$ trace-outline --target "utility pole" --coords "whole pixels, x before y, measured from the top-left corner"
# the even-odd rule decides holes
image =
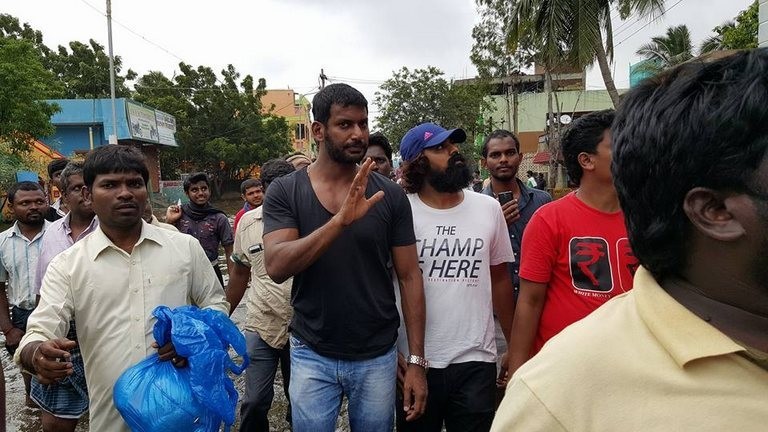
[[[117,144],[117,132],[116,111],[115,88],[115,81],[114,60],[113,51],[112,34],[111,11],[111,0],[106,0],[106,12],[108,28],[108,43],[109,57],[110,79],[110,89],[112,113],[112,133],[109,137],[109,144]]]
[[[320,89],[325,88],[325,84],[327,79],[327,77],[324,73],[324,71],[321,67],[319,78],[321,82]]]

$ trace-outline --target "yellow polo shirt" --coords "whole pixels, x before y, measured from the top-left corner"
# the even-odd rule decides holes
[[[491,431],[590,431],[662,431],[667,432],[698,431],[768,431],[768,372],[743,356],[744,348],[679,304],[661,288],[647,270],[639,268],[635,276],[633,290],[608,302],[586,318],[568,327],[544,346],[543,350],[515,373],[493,423]]]

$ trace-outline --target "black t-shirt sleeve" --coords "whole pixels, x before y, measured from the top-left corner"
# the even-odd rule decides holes
[[[265,197],[263,205],[263,213],[264,229],[263,234],[282,229],[291,228],[298,228],[298,222],[295,211],[292,207],[291,196],[287,191],[294,188],[289,187],[295,182],[291,175],[289,178],[280,178],[276,179],[270,184]]]
[[[384,192],[392,197],[392,207],[393,211],[392,218],[392,234],[391,243],[392,247],[407,246],[415,243],[416,241],[414,232],[412,210],[408,199],[405,193],[400,187],[395,184],[395,187],[390,188]]]

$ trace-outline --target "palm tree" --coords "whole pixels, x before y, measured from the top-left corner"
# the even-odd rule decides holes
[[[703,41],[700,47],[700,53],[703,54],[713,51],[726,49],[728,47],[724,44],[723,33],[724,33],[735,28],[737,24],[732,20],[714,28],[715,34],[709,37]]]
[[[676,66],[689,60],[694,57],[694,53],[689,30],[686,25],[681,25],[668,28],[665,35],[653,37],[650,42],[643,45],[638,49],[636,53],[645,58],[641,68],[655,74],[663,70]]]
[[[507,40],[512,53],[525,35],[533,40],[540,61],[550,70],[560,65],[567,65],[584,68],[593,64],[597,61],[607,90],[611,97],[614,106],[618,106],[619,98],[611,73],[610,66],[613,56],[613,33],[611,19],[611,11],[615,9],[619,11],[620,17],[624,20],[630,17],[655,17],[664,13],[664,0],[517,0],[513,5],[513,16]]]

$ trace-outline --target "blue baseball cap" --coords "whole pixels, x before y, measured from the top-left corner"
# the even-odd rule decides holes
[[[443,143],[450,138],[453,143],[460,143],[466,141],[466,134],[464,130],[460,128],[447,130],[439,125],[432,123],[423,123],[409,130],[402,139],[400,145],[400,153],[404,161],[410,161],[416,158],[424,149],[436,146]]]

